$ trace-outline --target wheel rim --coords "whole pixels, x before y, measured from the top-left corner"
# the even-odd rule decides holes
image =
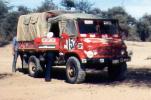
[[[75,78],[76,76],[76,70],[74,64],[69,64],[67,68],[67,73],[69,78]]]
[[[34,74],[36,71],[36,65],[32,62],[30,62],[29,65],[29,70],[31,74]]]

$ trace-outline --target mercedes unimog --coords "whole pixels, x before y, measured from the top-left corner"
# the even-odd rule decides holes
[[[17,40],[19,44],[19,52],[23,58],[22,57],[23,68],[28,66],[29,75],[33,77],[37,77],[41,72],[45,72],[45,64],[47,52],[53,52],[55,56],[53,62],[52,60],[54,66],[66,66],[66,72],[67,82],[74,84],[76,83],[80,83],[84,81],[86,76],[86,69],[93,69],[102,70],[107,67],[108,71],[108,75],[110,79],[117,80],[125,79],[127,70],[127,66],[126,62],[131,59],[126,46],[122,38],[119,25],[118,20],[114,19],[106,19],[90,14],[65,11],[47,11],[49,12],[38,13],[34,13],[20,16],[18,23],[17,34]]]

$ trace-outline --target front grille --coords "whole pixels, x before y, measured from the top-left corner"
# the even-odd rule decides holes
[[[102,55],[105,56],[113,56],[118,57],[116,56],[121,56],[121,50],[123,49],[116,47],[100,47],[96,50],[98,50],[98,53],[101,57]]]
[[[122,49],[121,48],[113,47],[112,48],[112,56],[117,56],[121,55],[121,51]]]
[[[107,56],[111,56],[112,54],[112,49],[109,47],[102,47],[98,48],[98,54],[102,56],[102,55]]]

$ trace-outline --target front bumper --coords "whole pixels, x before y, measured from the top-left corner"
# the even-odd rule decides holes
[[[116,58],[112,57],[114,58],[94,58],[88,59],[90,58],[84,59],[83,58],[81,62],[83,63],[81,64],[91,64],[89,63],[93,64],[97,64],[95,63],[100,64],[116,64],[126,62],[131,61],[131,57],[120,57]]]

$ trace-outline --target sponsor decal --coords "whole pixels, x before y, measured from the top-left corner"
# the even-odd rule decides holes
[[[54,38],[42,38],[42,42],[48,42],[52,43],[56,42],[56,39]]]
[[[66,42],[64,46],[64,49],[72,50],[74,48],[75,44],[75,39],[69,38],[71,39],[66,40]]]

